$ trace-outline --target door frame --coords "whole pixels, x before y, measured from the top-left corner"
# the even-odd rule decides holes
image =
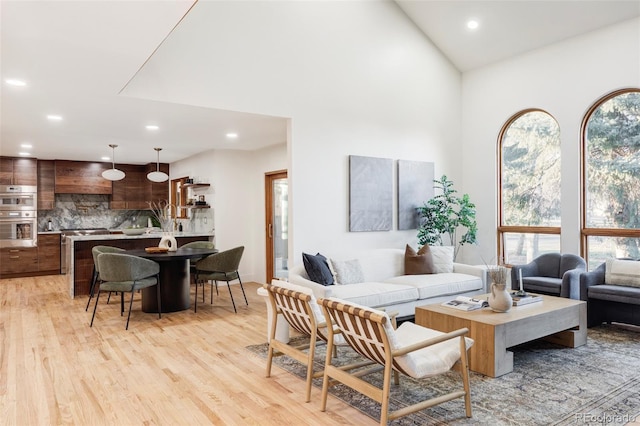
[[[265,173],[265,235],[266,249],[265,253],[266,269],[266,282],[270,283],[274,276],[273,259],[274,254],[273,243],[273,225],[272,221],[273,215],[273,195],[272,186],[274,180],[288,178],[288,173],[286,169]]]

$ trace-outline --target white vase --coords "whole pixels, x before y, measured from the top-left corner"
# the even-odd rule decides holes
[[[167,248],[169,252],[177,251],[178,245],[176,239],[173,235],[172,233],[166,232],[168,233],[163,233],[163,236],[162,236],[160,241],[158,247]]]
[[[489,306],[493,311],[498,312],[507,312],[511,309],[513,301],[511,296],[506,288],[506,283],[492,283],[491,288],[491,293],[488,299]]]

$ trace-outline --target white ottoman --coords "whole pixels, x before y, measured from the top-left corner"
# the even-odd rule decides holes
[[[289,325],[288,324],[281,314],[277,314],[276,335],[276,339],[281,342],[288,343],[290,339]],[[270,334],[271,326],[274,314],[271,304],[268,297],[268,291],[261,287],[257,290],[257,294],[264,297],[267,308],[267,342],[271,341],[270,340]]]

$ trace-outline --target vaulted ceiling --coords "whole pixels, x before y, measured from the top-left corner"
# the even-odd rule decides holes
[[[26,150],[37,158],[100,161],[100,157],[112,155],[108,144],[118,144],[116,162],[143,163],[156,161],[154,147],[162,147],[161,162],[173,162],[210,149],[234,149],[251,150],[286,142],[286,118],[260,115],[260,111],[239,112],[128,97],[122,91],[176,27],[186,23],[182,19],[186,14],[207,13],[192,0],[148,1],[28,1],[1,0],[0,5],[0,71],[2,76],[0,121],[0,154],[13,157]],[[407,15],[461,72],[467,71],[640,15],[640,1],[425,1],[395,0]],[[473,32],[465,26],[469,19],[477,20],[478,28]],[[22,79],[27,86],[8,85],[6,79]],[[63,120],[51,121],[46,115],[60,115]],[[147,130],[146,125],[158,125],[158,130]],[[22,148],[21,144],[31,144],[33,148]],[[236,138],[226,137],[230,133],[238,134]]]

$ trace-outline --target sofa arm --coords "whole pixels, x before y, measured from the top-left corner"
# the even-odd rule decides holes
[[[311,289],[313,292],[316,299],[323,298],[327,298],[332,296],[331,286],[325,286],[310,280],[306,277],[306,273],[304,272],[304,268],[300,267],[300,268],[294,268],[290,271],[288,279],[291,283],[303,286]],[[302,268],[302,272],[298,270]]]
[[[580,281],[580,291],[579,296],[580,300],[586,301],[587,299],[588,287],[595,285],[603,284],[605,280],[605,265],[607,264],[603,264],[591,272],[582,272],[579,279]]]
[[[458,273],[476,276],[481,278],[484,291],[488,291],[487,287],[488,279],[488,272],[487,268],[483,267],[464,264],[453,262],[453,272]]]
[[[562,280],[560,297],[569,298],[579,300],[581,300],[580,281],[581,274],[585,271],[580,267],[578,268],[569,270],[564,273],[562,277]]]

